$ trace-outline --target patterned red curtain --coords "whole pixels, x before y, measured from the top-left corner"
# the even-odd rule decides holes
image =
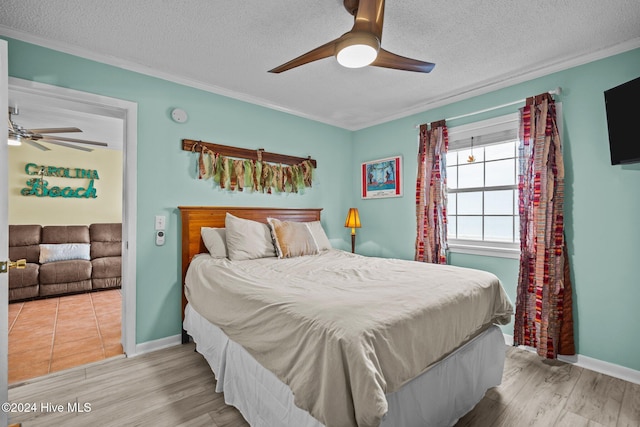
[[[564,170],[561,141],[557,126],[555,102],[548,93],[527,99],[526,106],[520,110],[519,185],[520,242],[521,250],[514,331],[514,345],[524,345],[536,348],[539,355],[548,358],[556,358],[557,354],[574,354],[571,288],[569,266],[564,238]]]
[[[417,233],[415,253],[415,260],[429,263],[446,264],[447,234],[446,208],[447,204],[446,181],[446,155],[448,148],[448,132],[444,120],[431,123],[430,130],[426,124],[420,125],[420,139],[418,157],[418,173],[416,187],[416,201]]]

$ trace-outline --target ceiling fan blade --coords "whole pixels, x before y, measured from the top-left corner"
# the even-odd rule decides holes
[[[44,138],[40,140],[40,141],[49,143],[70,148],[79,150],[89,152],[93,151],[93,149],[75,145],[55,140],[45,139]]]
[[[54,136],[42,135],[43,139],[41,139],[47,141],[45,142],[49,142],[52,140],[70,142],[86,144],[107,147],[108,145],[107,143],[87,140],[81,139],[62,137]]]
[[[339,39],[336,39],[310,51],[296,58],[269,71],[271,73],[280,73],[305,64],[329,57],[335,55],[335,45]]]
[[[435,65],[434,63],[426,62],[404,57],[390,52],[380,48],[378,55],[375,61],[370,65],[379,67],[410,71],[426,73],[431,72]]]
[[[36,134],[55,133],[65,133],[78,132],[82,132],[82,130],[76,127],[65,127],[61,128],[46,128],[32,129],[28,129],[25,131]]]
[[[41,144],[38,143],[38,142],[28,139],[24,139],[23,141],[30,145],[43,151],[50,151],[50,149]]]
[[[378,42],[382,40],[382,34],[384,15],[385,0],[359,0],[355,17],[354,25],[351,31],[360,31],[372,33],[378,38]]]

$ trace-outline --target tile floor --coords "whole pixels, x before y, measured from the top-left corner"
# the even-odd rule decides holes
[[[65,369],[115,356],[124,353],[121,344],[121,293],[119,289],[103,291],[9,304],[9,338],[8,361],[8,379],[11,384]]]

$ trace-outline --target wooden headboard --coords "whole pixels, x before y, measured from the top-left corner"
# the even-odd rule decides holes
[[[206,253],[207,250],[201,237],[200,231],[201,227],[209,227],[224,228],[226,212],[238,217],[266,223],[268,217],[276,218],[281,220],[303,222],[320,220],[321,208],[276,208],[254,207],[230,207],[208,206],[178,206],[181,214],[182,232],[182,317],[184,321],[184,312],[187,301],[184,292],[184,282],[188,266],[194,256],[200,253]],[[188,337],[183,329],[183,343],[185,343],[185,336],[188,343]]]

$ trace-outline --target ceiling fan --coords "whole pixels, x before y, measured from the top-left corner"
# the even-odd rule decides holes
[[[49,151],[51,149],[39,143],[43,142],[89,152],[93,151],[93,149],[76,144],[85,144],[97,146],[107,147],[108,143],[66,137],[47,135],[54,133],[63,133],[82,132],[80,128],[72,127],[49,128],[27,129],[15,123],[12,119],[12,115],[19,115],[19,110],[15,107],[9,107],[8,130],[8,141],[9,145],[19,145],[23,142],[44,151]],[[75,144],[68,144],[70,142]]]
[[[436,64],[404,57],[390,52],[381,47],[381,43],[384,13],[384,0],[344,0],[344,6],[348,12],[354,16],[354,24],[351,30],[338,38],[323,45],[269,71],[273,73],[280,73],[302,65],[335,55],[341,65],[351,68],[359,68],[367,65],[409,71],[429,73]]]

